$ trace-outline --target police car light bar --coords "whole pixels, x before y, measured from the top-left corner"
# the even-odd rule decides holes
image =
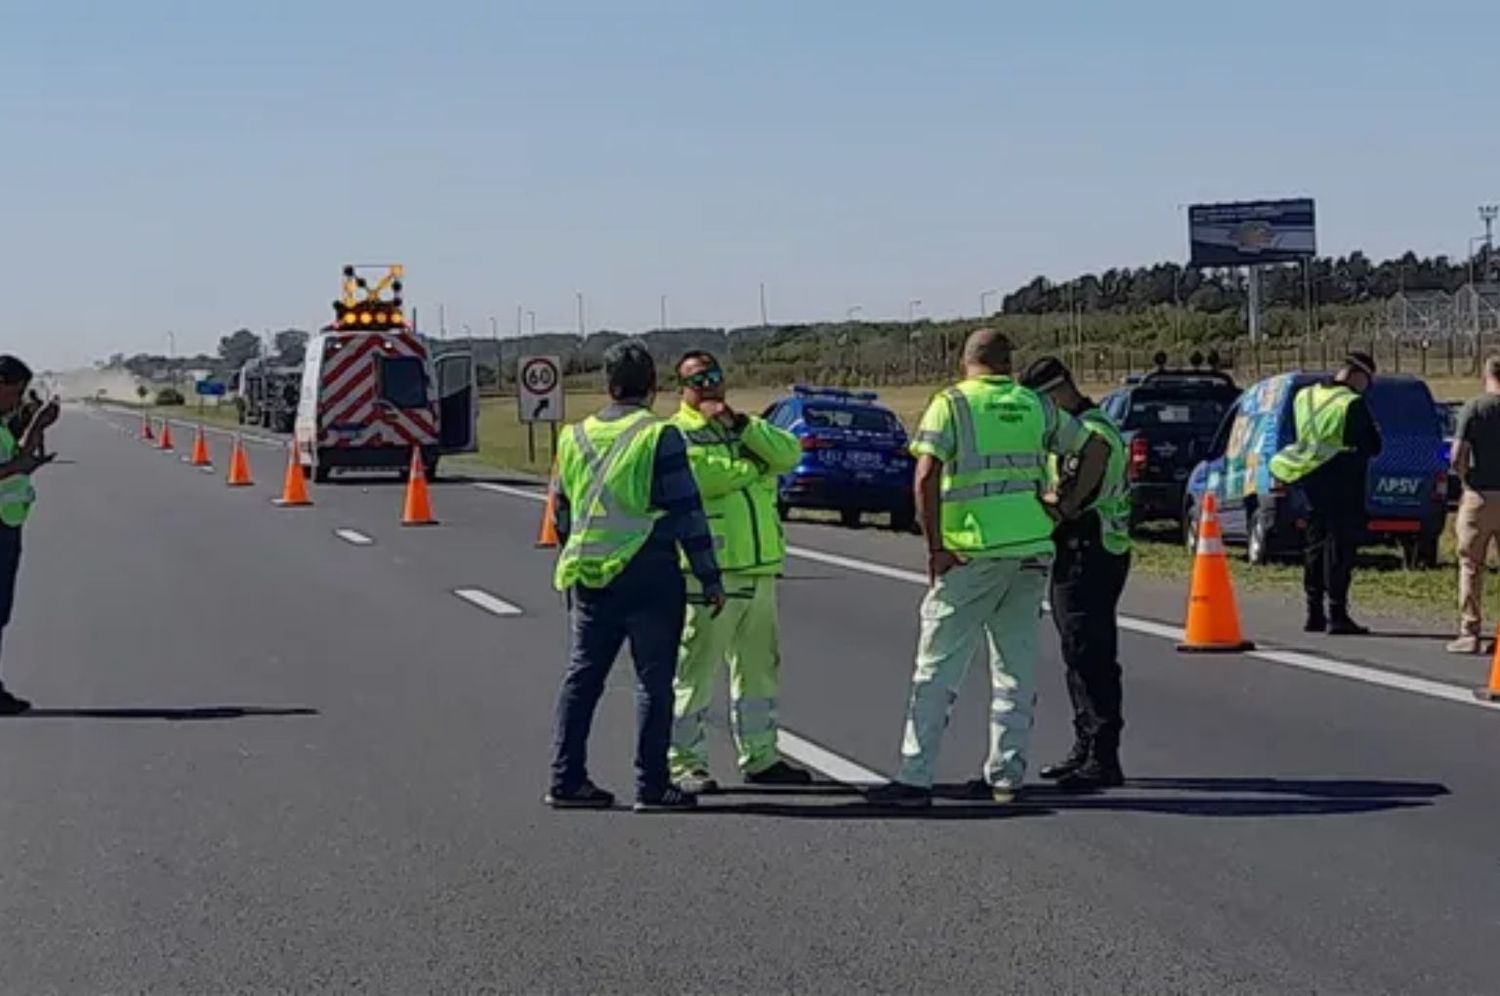
[[[847,389],[801,385],[792,385],[792,391],[797,395],[807,397],[820,397],[838,398],[846,400],[869,401],[876,401],[879,393],[872,391],[852,391]]]

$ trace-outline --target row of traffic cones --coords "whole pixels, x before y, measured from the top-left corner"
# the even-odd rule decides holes
[[[405,526],[436,525],[437,521],[432,512],[430,495],[420,448],[413,447],[409,469],[401,523]],[[295,443],[288,443],[288,456],[281,495],[272,502],[282,508],[308,507],[313,505]],[[253,484],[248,455],[241,436],[236,434],[233,439],[226,484],[231,487],[247,487]],[[155,443],[157,449],[170,452],[173,448],[170,421],[162,420],[160,433],[154,432],[150,417],[143,415],[140,433],[141,440]],[[191,453],[187,461],[192,466],[208,470],[212,468],[204,427],[198,424]]]

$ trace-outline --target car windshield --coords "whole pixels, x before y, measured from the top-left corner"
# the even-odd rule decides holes
[[[867,407],[843,407],[809,406],[804,409],[804,420],[809,428],[818,429],[833,428],[872,432],[898,432],[901,428],[899,422],[892,413],[883,409]]]
[[[1232,402],[1230,400],[1207,397],[1184,398],[1180,397],[1138,396],[1131,399],[1125,426],[1130,429],[1139,429],[1165,426],[1172,427],[1191,427],[1212,430],[1218,427],[1224,413]]]

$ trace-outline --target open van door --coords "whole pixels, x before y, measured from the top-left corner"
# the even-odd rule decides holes
[[[478,447],[478,433],[479,397],[476,368],[472,354],[467,352],[451,352],[437,357],[435,362],[439,415],[439,452],[445,454],[477,452]]]

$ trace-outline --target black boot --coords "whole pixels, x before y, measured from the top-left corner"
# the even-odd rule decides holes
[[[1330,635],[1349,636],[1362,636],[1367,635],[1371,632],[1369,628],[1359,624],[1350,617],[1345,607],[1331,607],[1327,631]]]
[[[1037,772],[1042,779],[1054,781],[1069,776],[1085,765],[1089,758],[1090,751],[1088,742],[1082,738],[1076,738],[1069,754],[1063,759],[1055,763],[1044,766]]]
[[[31,710],[33,704],[26,699],[15,696],[6,689],[3,684],[0,684],[0,716],[21,715]]]
[[[1307,608],[1304,631],[1311,633],[1321,633],[1326,631],[1328,627],[1328,620],[1321,603],[1315,604],[1309,604]]]
[[[1112,753],[1106,755],[1096,754],[1074,771],[1058,780],[1057,785],[1060,790],[1072,792],[1084,792],[1123,786],[1125,781],[1124,775],[1116,755]]]

